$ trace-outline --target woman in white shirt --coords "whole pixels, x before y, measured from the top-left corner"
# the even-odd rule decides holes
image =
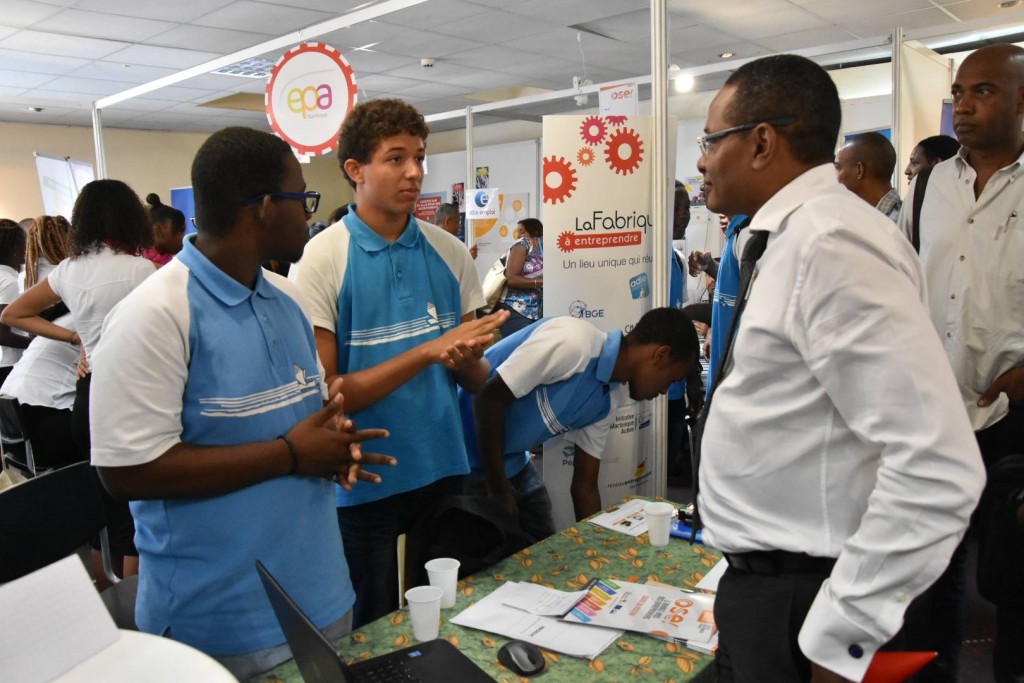
[[[70,257],[60,263],[43,279],[23,293],[0,314],[0,322],[27,332],[82,347],[87,364],[99,340],[104,319],[111,309],[149,275],[155,272],[155,265],[138,255],[142,250],[152,245],[153,237],[149,216],[137,194],[122,181],[105,179],[91,182],[84,186],[74,206],[69,239]],[[137,552],[132,541],[135,530],[126,504],[109,498],[107,507],[111,546],[116,559],[125,556],[124,571],[129,574],[137,572]],[[86,458],[89,450],[88,399],[91,376],[87,374],[78,380],[73,415],[73,429],[76,442]],[[62,300],[71,312],[74,329],[50,322],[38,314]]]

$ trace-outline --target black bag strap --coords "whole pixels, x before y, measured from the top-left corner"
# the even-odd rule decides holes
[[[911,238],[912,244],[916,252],[920,253],[920,218],[925,194],[932,167],[926,167],[916,175],[915,191],[912,204],[912,223],[911,227],[912,233]]]

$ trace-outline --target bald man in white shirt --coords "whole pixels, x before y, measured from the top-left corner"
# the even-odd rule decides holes
[[[723,550],[729,563],[716,599],[715,618],[720,631],[719,678],[723,683],[860,682],[876,652],[899,630],[906,606],[940,574],[963,534],[985,481],[982,464],[947,361],[924,304],[923,275],[912,249],[890,220],[838,184],[831,161],[840,123],[840,107],[835,85],[821,67],[802,57],[782,55],[749,62],[734,73],[710,105],[697,168],[704,174],[708,208],[718,213],[752,215],[746,261],[754,244],[764,246],[745,304],[742,288],[736,306],[746,306],[710,401],[701,446],[698,505],[708,543]]]

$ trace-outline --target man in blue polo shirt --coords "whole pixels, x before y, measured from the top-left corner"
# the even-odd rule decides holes
[[[477,320],[474,311],[485,303],[471,254],[454,236],[411,215],[422,184],[427,127],[421,114],[400,100],[382,99],[359,105],[348,114],[339,134],[338,157],[346,179],[355,188],[356,200],[342,221],[314,237],[291,275],[310,305],[317,347],[329,381],[340,374],[345,380],[346,407],[357,422],[388,428],[390,439],[374,449],[397,456],[399,463],[380,486],[338,492],[338,518],[356,591],[355,622],[356,628],[398,608],[396,539],[419,519],[424,509],[445,495],[462,491],[461,478],[469,469],[460,429],[456,385],[476,390],[488,376],[482,350],[509,314],[503,311]],[[419,566],[418,558],[409,557],[409,566]]]
[[[334,512],[333,480],[350,487],[357,478],[379,479],[352,466],[355,461],[393,464],[393,458],[360,453],[358,441],[387,436],[380,428],[352,433],[344,419],[338,386],[332,386],[329,405],[311,327],[292,284],[260,267],[267,260],[296,261],[307,241],[307,221],[320,196],[306,191],[301,169],[286,143],[274,136],[247,128],[229,128],[212,135],[199,149],[192,167],[199,235],[185,242],[182,253],[123,300],[109,315],[94,356],[91,403],[92,459],[111,494],[131,501],[141,562],[136,617],[140,630],[177,639],[218,658],[240,680],[285,661],[291,655],[255,570],[259,559],[277,576],[317,626],[336,639],[350,630],[354,597]]]
[[[698,340],[693,324],[680,309],[660,308],[647,312],[625,337],[621,332],[604,333],[586,321],[568,317],[549,318],[505,338],[484,353],[492,368],[489,379],[477,396],[460,395],[464,435],[474,470],[466,488],[471,493],[489,493],[519,518],[523,531],[538,539],[554,533],[550,499],[526,451],[559,434],[575,445],[574,470],[571,491],[576,519],[582,519],[601,509],[597,480],[607,437],[617,408],[629,401],[649,400],[667,392],[670,384],[687,376],[698,359]]]

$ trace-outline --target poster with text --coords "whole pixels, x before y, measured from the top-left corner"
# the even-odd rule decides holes
[[[529,217],[529,193],[498,193],[498,216],[494,218],[473,221],[475,240],[478,250],[476,263],[478,274],[482,279],[493,263],[505,253],[514,242],[515,229],[519,221]]]
[[[544,317],[568,315],[586,320],[606,332],[629,332],[641,315],[651,308],[652,229],[651,194],[652,181],[651,140],[653,121],[649,117],[593,116],[546,116],[543,121],[542,177],[545,268]],[[654,440],[651,428],[652,405],[647,401],[628,404],[617,411],[604,454],[593,454],[601,459],[600,488],[603,506],[629,495],[650,495],[653,491],[651,454]],[[544,478],[553,501],[556,527],[562,528],[575,522],[569,490],[572,477],[573,447],[558,436],[544,445]]]
[[[417,199],[414,214],[418,219],[433,223],[435,215],[438,209],[446,200],[446,193],[437,193],[421,194]]]

